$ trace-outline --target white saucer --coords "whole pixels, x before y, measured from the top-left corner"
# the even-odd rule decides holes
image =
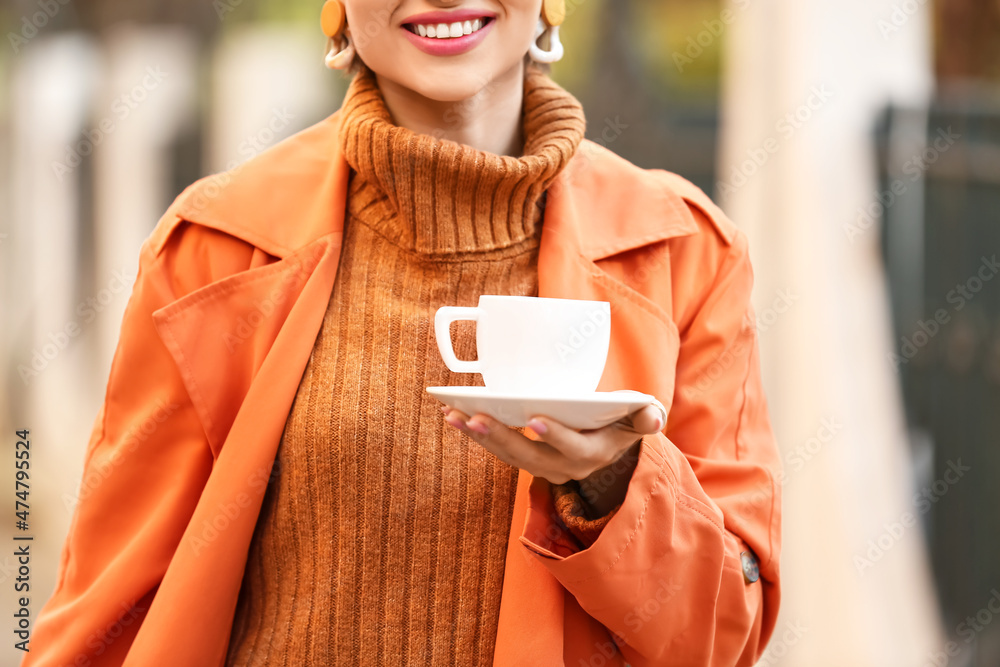
[[[528,420],[535,415],[544,415],[575,429],[595,429],[614,422],[649,404],[656,404],[666,417],[666,411],[663,406],[654,396],[631,390],[623,390],[558,396],[498,394],[489,392],[484,386],[440,386],[426,388],[431,395],[466,414],[484,413],[509,426],[525,426]]]

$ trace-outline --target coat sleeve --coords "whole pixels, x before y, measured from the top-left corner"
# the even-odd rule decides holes
[[[737,232],[732,243],[717,255],[715,276],[699,292],[679,329],[681,341],[677,364],[675,397],[663,432],[642,438],[639,456],[624,502],[590,545],[582,549],[571,540],[557,538],[561,513],[553,509],[548,482],[539,478],[532,480],[527,521],[520,540],[576,599],[582,608],[609,630],[624,657],[632,667],[671,665],[726,666],[755,664],[775,626],[779,600],[778,567],[780,500],[780,459],[769,421],[760,375],[755,319],[750,300],[752,273],[744,234]],[[745,578],[740,556],[745,551],[751,563],[759,563],[759,580]]]
[[[162,254],[155,253],[148,238],[141,248],[136,281],[125,310],[103,402],[92,429],[84,457],[84,471],[68,533],[62,549],[55,590],[37,616],[22,665],[36,667],[75,665],[106,667],[121,665],[135,638],[210,473],[213,461],[207,438],[172,358],[156,333],[152,313],[182,295],[193,276],[179,276],[171,264],[179,257],[174,243]],[[185,236],[183,252],[201,253],[197,233]]]

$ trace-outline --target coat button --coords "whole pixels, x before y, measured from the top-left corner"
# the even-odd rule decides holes
[[[759,577],[759,564],[755,555],[750,551],[745,551],[741,553],[741,563],[745,582],[748,584],[758,581]]]

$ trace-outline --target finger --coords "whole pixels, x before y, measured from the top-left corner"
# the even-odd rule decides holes
[[[515,430],[485,414],[479,413],[470,418],[465,413],[453,409],[445,417],[446,422],[464,433],[507,465],[525,470],[536,477],[542,477],[553,483],[559,484],[567,482],[571,479],[582,479],[591,473],[597,467],[578,461],[570,460],[558,450],[546,442],[539,440],[532,440]]]
[[[655,404],[644,406],[644,407],[630,415],[631,419],[631,429],[636,433],[644,435],[651,434],[662,431],[664,426],[663,413]]]
[[[527,426],[545,442],[568,459],[586,464],[596,464],[601,462],[606,456],[605,448],[600,441],[589,437],[553,419],[543,415],[536,415],[528,421]]]
[[[571,465],[565,456],[546,442],[534,441],[485,414],[476,414],[468,422],[471,437],[482,446],[510,464],[536,474],[540,471],[563,470]]]
[[[469,417],[461,411],[450,408],[448,412],[445,413],[445,421],[452,426],[461,431],[467,432],[467,428],[466,423]]]
[[[528,422],[528,426],[537,432],[544,431],[541,437],[562,453],[568,459],[576,463],[576,471],[588,474],[610,464],[646,433],[653,433],[657,423],[661,418],[659,410],[653,407],[651,416],[641,409],[618,421],[600,428],[577,432],[546,416],[537,416]]]

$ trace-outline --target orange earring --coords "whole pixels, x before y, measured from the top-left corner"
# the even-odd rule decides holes
[[[339,37],[345,26],[346,22],[346,11],[343,3],[339,0],[327,0],[324,4],[321,11],[321,26],[325,35],[335,39]]]
[[[542,63],[553,63],[561,59],[564,54],[564,49],[559,38],[559,27],[565,19],[566,9],[564,0],[543,0],[541,13],[529,52],[530,56],[534,61]],[[547,30],[549,34],[549,50],[545,51],[538,46],[537,41]]]
[[[547,26],[554,27],[561,25],[565,18],[566,11],[565,0],[543,0],[541,16]]]
[[[326,66],[331,69],[345,70],[349,68],[355,56],[355,49],[347,31],[345,7],[340,0],[328,0],[324,3],[321,13],[321,27],[327,38],[327,53],[325,59]],[[338,43],[342,37],[346,42],[346,46],[337,51]]]

